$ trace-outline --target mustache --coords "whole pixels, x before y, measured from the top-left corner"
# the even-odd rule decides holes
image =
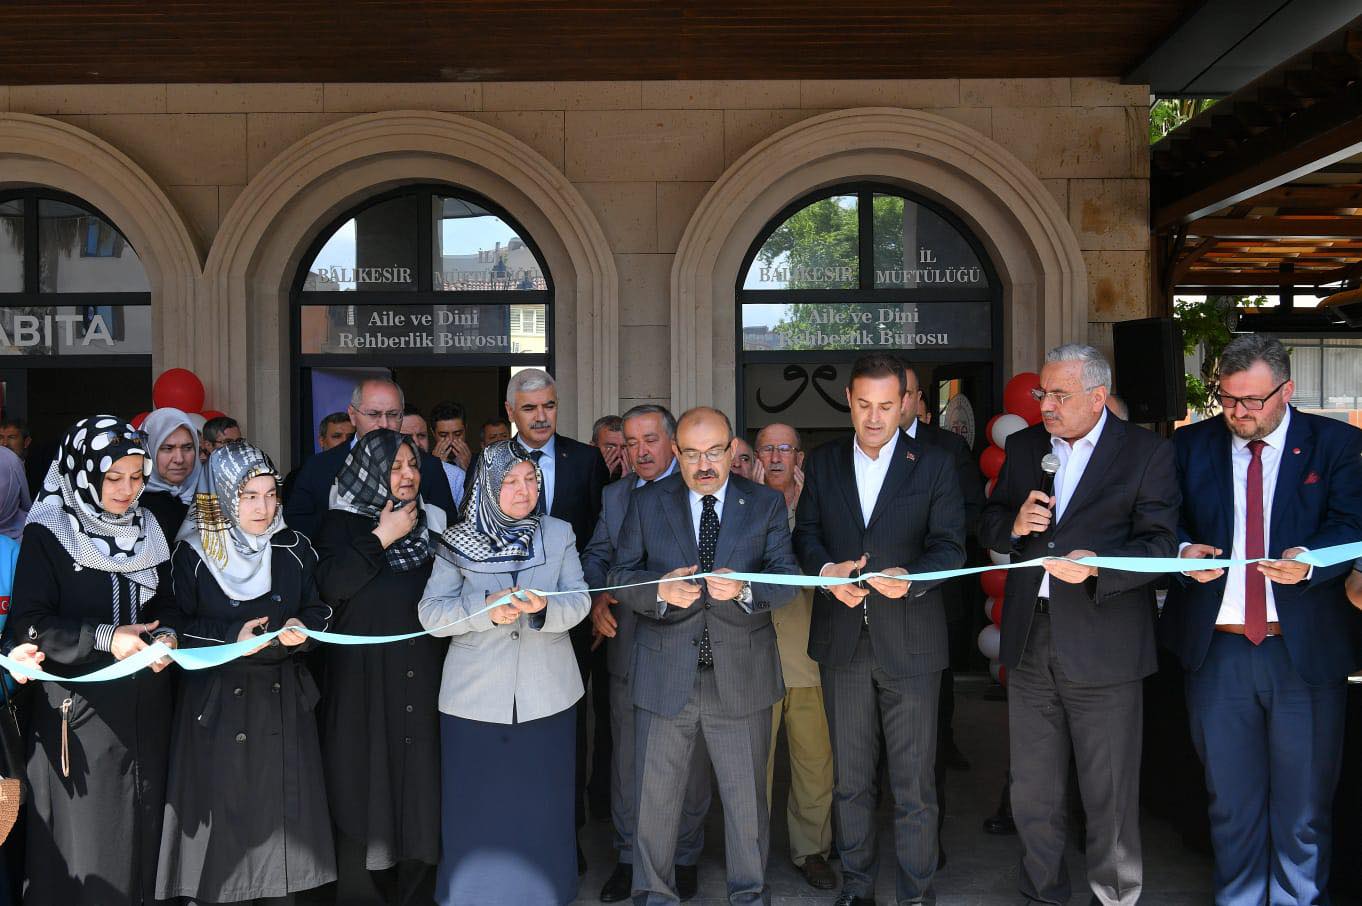
[[[551,423],[546,420],[537,420],[532,422],[529,427],[532,429],[544,429],[552,427]]]
[[[717,477],[717,471],[710,469],[701,470],[694,473],[694,477],[698,479],[703,479]]]

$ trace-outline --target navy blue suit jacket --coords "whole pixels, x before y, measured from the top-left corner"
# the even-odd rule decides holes
[[[1293,409],[1278,473],[1269,525],[1267,556],[1276,558],[1292,547],[1320,548],[1362,539],[1362,432],[1345,423]],[[1359,666],[1358,615],[1347,600],[1342,586],[1352,564],[1315,569],[1309,580],[1293,585],[1271,586],[1285,644],[1299,676],[1312,686],[1338,681]],[[1212,545],[1231,556],[1234,514],[1232,480],[1231,433],[1219,416],[1178,430],[1174,437],[1182,500],[1179,529],[1179,541]],[[1160,638],[1190,671],[1201,667],[1210,644],[1226,583],[1225,577],[1203,584],[1177,573],[1160,620]]]
[[[289,488],[285,506],[285,524],[310,538],[316,537],[322,518],[329,509],[329,495],[336,478],[343,467],[351,448],[350,444],[340,444],[307,459],[299,469]],[[423,501],[441,508],[451,525],[458,520],[447,477],[439,461],[429,454],[422,452],[420,470],[421,475],[420,494]]]

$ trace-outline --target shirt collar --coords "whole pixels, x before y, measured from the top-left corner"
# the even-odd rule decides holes
[[[1092,429],[1068,447],[1072,451],[1080,442],[1087,441],[1095,448],[1107,421],[1108,412],[1104,407],[1099,419]],[[1056,448],[1067,442],[1058,436],[1050,436],[1052,448]]]
[[[909,437],[916,438],[916,434],[920,420],[915,417],[913,421],[907,427],[902,429]]]
[[[674,456],[667,470],[652,481],[659,481],[667,477],[675,472],[677,468],[677,462]],[[643,486],[648,480],[636,476],[635,488]]]
[[[517,435],[516,442],[523,448],[531,452],[536,449],[542,450],[544,454],[544,458],[552,459],[555,453],[556,432],[546,442],[542,447],[536,448],[532,447]]]
[[[1285,440],[1291,417],[1291,407],[1288,406],[1286,413],[1277,427],[1261,439],[1268,445],[1279,451],[1284,448]],[[1237,435],[1232,435],[1232,443],[1235,451],[1244,450],[1251,441],[1241,438]]]
[[[875,465],[880,465],[889,461],[892,457],[896,447],[900,432],[895,430],[888,442],[880,449],[878,458],[873,459],[860,447],[858,438],[853,437],[853,446],[854,454],[868,464]]]
[[[730,485],[730,481],[725,480],[724,484],[716,491],[712,494],[717,498],[717,506],[722,508],[725,498],[727,489]],[[698,493],[694,490],[688,488],[689,497],[692,507],[700,504],[704,495]]]

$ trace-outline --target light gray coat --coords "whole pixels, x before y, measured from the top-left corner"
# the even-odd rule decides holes
[[[524,722],[554,715],[574,705],[585,692],[567,631],[588,616],[590,605],[571,526],[560,519],[544,516],[534,537],[536,555],[515,579],[510,572],[485,573],[468,571],[438,556],[418,608],[420,622],[428,630],[451,639],[444,666],[439,701],[441,712],[467,719],[495,723]],[[463,620],[485,608],[487,595],[514,585],[539,591],[573,592],[548,598],[546,610],[505,625],[494,625],[486,612]]]

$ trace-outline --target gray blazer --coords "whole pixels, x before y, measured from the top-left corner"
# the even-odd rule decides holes
[[[602,494],[602,510],[591,539],[582,554],[582,567],[589,587],[597,588],[608,585],[608,573],[614,562],[620,533],[638,476],[630,474],[605,487]],[[616,636],[606,641],[607,666],[610,674],[624,678],[629,675],[634,641],[635,612],[621,603],[611,608],[617,623]]]
[[[785,694],[771,609],[788,603],[796,592],[792,586],[753,584],[751,605],[711,600],[706,590],[688,609],[659,604],[656,584],[620,590],[615,596],[638,613],[632,668],[633,704],[661,716],[676,716],[692,696],[697,671],[698,647],[704,626],[708,625],[722,711],[729,716],[744,716],[770,707]],[[615,567],[608,574],[611,585],[654,581],[666,572],[698,563],[698,549],[687,489],[680,475],[674,475],[633,493],[620,535]],[[729,479],[716,547],[715,568],[796,575],[800,572],[792,551],[786,504],[780,493],[732,474]]]
[[[590,605],[571,526],[560,519],[544,516],[535,537],[536,548],[543,553],[535,565],[521,571],[516,582],[510,573],[477,573],[464,570],[438,555],[417,611],[423,627],[451,640],[444,666],[439,701],[441,712],[467,719],[506,724],[529,721],[556,714],[572,706],[585,692],[567,632],[589,614]],[[544,591],[570,591],[574,593],[549,598],[545,611],[506,625],[495,625],[486,613],[450,626],[445,625],[485,608],[488,594],[514,585]]]

